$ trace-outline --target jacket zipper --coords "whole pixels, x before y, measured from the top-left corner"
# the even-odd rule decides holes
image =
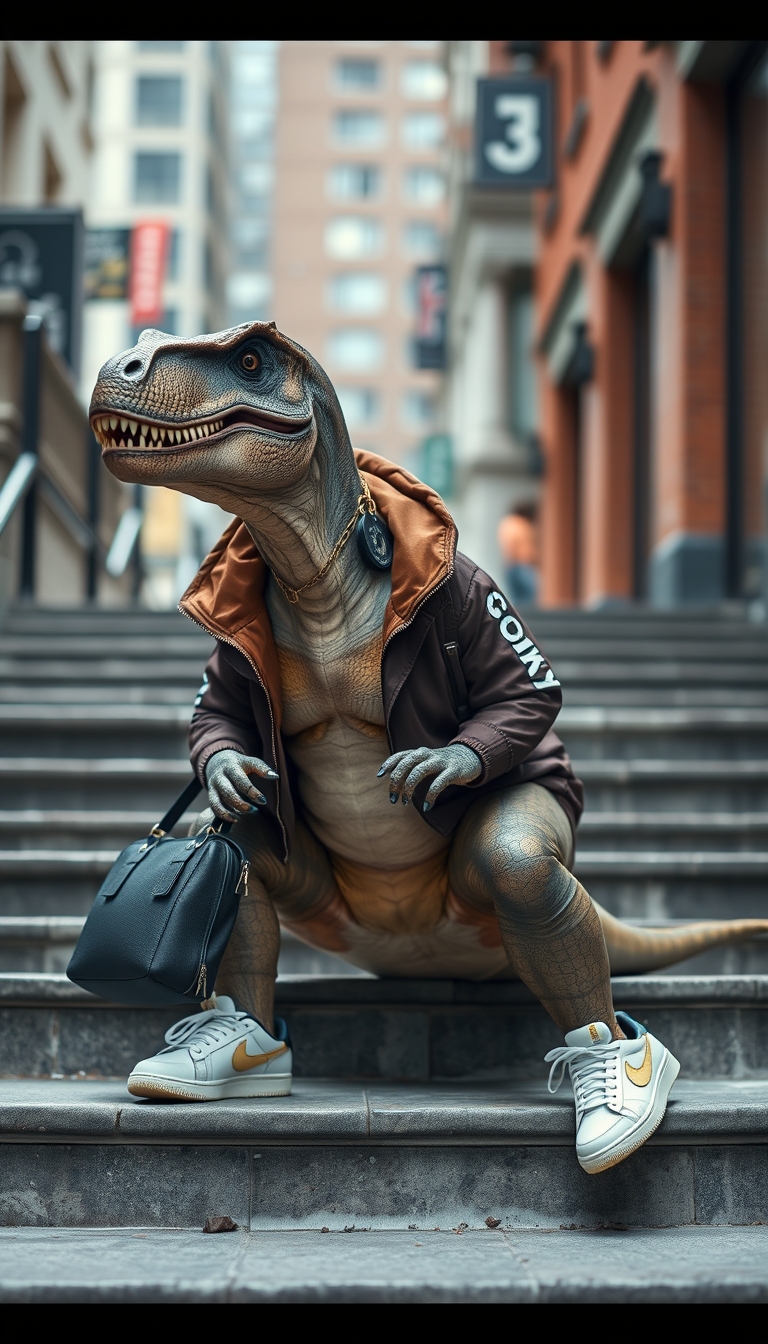
[[[452,564],[448,574],[427,593],[417,605],[409,619],[392,631],[383,645],[381,657],[381,673],[383,674],[384,655],[391,641],[411,625],[422,608],[434,595],[439,589],[447,584],[453,576],[455,568]],[[385,706],[386,727],[388,744],[391,752],[392,746],[389,730],[389,715]]]
[[[271,734],[271,743],[274,761],[276,766],[278,759],[276,745],[275,721],[270,694],[264,681],[261,676],[257,667],[250,655],[234,640],[228,637],[217,634],[188,613],[181,605],[179,609],[183,615],[207,634],[215,639],[228,644],[244,656],[252,668],[259,684],[264,692],[267,702],[270,716]],[[276,784],[276,814],[283,835],[285,856],[283,862],[288,863],[289,844],[286,830],[280,811],[280,780]]]

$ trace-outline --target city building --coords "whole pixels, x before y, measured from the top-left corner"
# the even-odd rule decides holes
[[[92,145],[93,43],[85,41],[11,41],[0,41],[0,204],[18,207],[47,205],[81,206],[86,198]]]
[[[450,506],[458,524],[461,548],[502,582],[506,567],[499,540],[499,523],[515,507],[536,511],[540,488],[540,457],[537,434],[536,372],[533,357],[533,272],[535,249],[531,191],[511,182],[479,181],[476,149],[478,82],[527,75],[531,67],[531,55],[514,50],[520,44],[498,41],[449,42],[447,49],[450,95],[448,268],[449,272],[449,369],[443,395],[444,418],[453,460]]]
[[[229,149],[229,45],[221,42],[149,40],[145,41],[101,41],[94,44],[93,159],[87,210],[88,239],[95,268],[123,252],[125,278],[130,274],[130,253],[140,237],[160,237],[155,262],[161,288],[161,310],[145,321],[123,282],[114,298],[111,286],[94,284],[87,299],[84,325],[83,396],[87,398],[104,359],[132,345],[142,327],[151,326],[185,337],[227,326],[227,283],[229,272],[230,158]],[[149,489],[143,492],[145,515],[142,538],[146,599],[153,605],[172,605],[227,520],[220,511],[167,490]],[[162,227],[155,235],[140,233],[141,225]]]
[[[231,50],[230,131],[232,165],[231,188],[231,226],[230,272],[227,284],[228,324],[234,326],[246,321],[271,319],[273,306],[272,253],[275,132],[278,82],[278,43],[270,40],[233,42]]]
[[[86,599],[118,604],[130,598],[132,573],[107,574],[103,564],[127,502],[127,490],[111,476],[94,491],[94,462],[86,415],[78,395],[77,375],[80,341],[82,208],[87,195],[92,147],[93,46],[89,41],[0,41],[0,488],[12,477],[0,545],[0,620],[11,602],[35,599],[49,605],[65,605]]]
[[[540,368],[541,438],[547,467],[543,497],[543,599],[548,605],[644,602],[663,608],[745,599],[764,611],[766,456],[768,413],[765,372],[768,266],[768,55],[765,43],[748,42],[538,42],[536,71],[552,82],[555,94],[555,182],[537,197],[536,341]]]
[[[274,315],[279,327],[317,356],[337,388],[354,443],[420,471],[419,445],[439,428],[437,400],[442,373],[415,366],[415,281],[417,266],[442,260],[447,207],[444,165],[446,125],[446,79],[440,42],[392,42],[286,41],[280,45],[273,232]]]

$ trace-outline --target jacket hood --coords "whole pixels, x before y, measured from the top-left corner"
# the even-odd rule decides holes
[[[458,535],[456,526],[440,495],[403,468],[372,453],[355,449],[356,462],[369,487],[377,509],[394,536],[391,594],[384,620],[384,642],[400,625],[407,624],[424,598],[452,572]],[[279,663],[264,598],[264,588],[268,569],[243,521],[234,519],[203,563],[178,605],[181,611],[227,642],[235,641],[254,662],[272,698],[279,718],[280,704],[280,680]]]

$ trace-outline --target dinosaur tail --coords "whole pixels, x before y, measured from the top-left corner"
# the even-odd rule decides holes
[[[713,920],[666,928],[646,928],[625,924],[604,910],[597,902],[593,902],[600,918],[606,942],[612,974],[641,973],[657,969],[685,960],[713,947],[730,945],[768,932],[768,919]]]

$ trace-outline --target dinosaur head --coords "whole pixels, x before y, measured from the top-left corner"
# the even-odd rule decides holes
[[[273,323],[253,322],[219,333],[184,340],[155,330],[143,331],[135,347],[109,360],[101,370],[91,399],[90,420],[108,469],[122,481],[166,486],[218,504],[243,517],[243,505],[295,489],[297,483],[322,474],[337,475],[346,466],[354,472],[354,459],[342,413],[328,376],[305,350],[278,331]],[[332,457],[336,470],[328,472],[329,461]]]

